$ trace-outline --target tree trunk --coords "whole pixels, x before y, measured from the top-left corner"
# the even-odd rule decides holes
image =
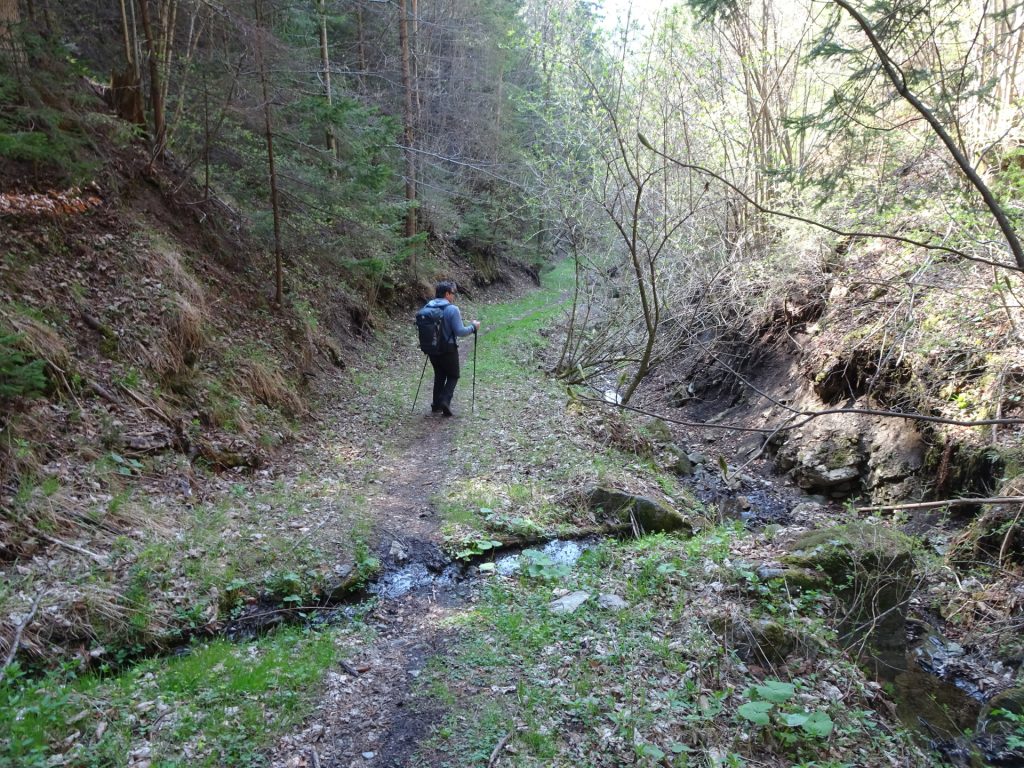
[[[171,69],[175,48],[174,44],[178,4],[177,0],[162,0],[160,7],[159,35],[158,39],[159,53],[158,59],[161,69],[161,95],[160,102],[163,107],[168,103],[169,86],[171,78]]]
[[[25,59],[24,50],[17,32],[16,27],[21,23],[18,0],[0,0],[0,56],[8,59],[17,65],[23,64]]]
[[[361,4],[357,3],[356,8],[357,34],[357,50],[358,68],[360,75],[358,82],[360,92],[365,94],[366,88],[366,81],[365,74],[367,70],[366,44],[363,11]]]
[[[269,181],[273,220],[275,267],[275,302],[279,307],[283,302],[283,253],[281,235],[280,211],[273,139],[272,115],[267,74],[263,54],[263,29],[260,0],[254,0],[254,5],[257,29],[254,47],[258,74],[262,90],[265,136],[267,152]]]
[[[126,4],[126,0],[120,0],[120,6],[122,25],[122,31],[125,54],[127,64],[133,67],[133,70],[138,74],[132,48],[132,39]]]
[[[332,107],[333,103],[327,30],[326,0],[319,0],[320,28],[320,42],[321,62],[325,96],[328,107]],[[332,125],[329,123],[325,131],[326,146],[331,156],[332,162],[337,156],[337,144]]]
[[[407,207],[405,226],[405,236],[410,239],[416,235],[416,192],[415,159],[413,151],[413,85],[411,71],[408,20],[408,0],[399,0],[399,29],[404,97],[403,115],[404,121],[404,144],[406,176],[405,183],[405,192]],[[411,260],[414,273],[417,267],[415,250],[413,250]]]
[[[153,117],[153,157],[154,161],[162,155],[166,138],[166,131],[164,107],[157,47],[149,12],[149,0],[138,0],[138,6],[146,40],[147,48],[148,67],[150,79],[151,108]]]

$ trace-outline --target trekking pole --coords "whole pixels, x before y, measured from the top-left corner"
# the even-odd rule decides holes
[[[417,389],[415,394],[411,412],[414,413],[417,400],[418,400],[418,396],[422,383],[425,373],[426,366],[429,358],[425,355],[423,368]]]
[[[477,362],[476,364],[477,352],[477,329],[474,328],[473,361],[472,393],[471,398],[471,416],[475,415],[475,392],[476,372]]]

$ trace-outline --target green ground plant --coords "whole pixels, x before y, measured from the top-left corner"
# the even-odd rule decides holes
[[[6,734],[0,764],[6,768],[40,768],[51,765],[56,745],[71,744],[65,755],[66,764],[89,767],[124,764],[126,755],[144,743],[154,764],[165,766],[263,766],[263,750],[279,734],[296,724],[309,710],[318,680],[339,655],[342,636],[329,631],[315,634],[298,629],[284,629],[249,645],[218,641],[194,649],[186,655],[170,660],[153,659],[117,675],[81,674],[72,663],[41,678],[29,678],[17,664],[9,667],[0,683],[0,731]]]
[[[3,333],[0,327],[0,401],[16,397],[30,397],[44,392],[47,386],[45,370],[45,361],[33,358],[17,346],[22,335]]]

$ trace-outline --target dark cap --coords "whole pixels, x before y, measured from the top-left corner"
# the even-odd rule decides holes
[[[435,298],[443,298],[448,293],[457,294],[457,284],[453,281],[446,281],[437,282],[435,293]]]

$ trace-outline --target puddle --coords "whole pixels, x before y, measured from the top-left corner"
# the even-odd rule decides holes
[[[1024,766],[1024,753],[1010,749],[1004,736],[986,733],[985,703],[994,691],[987,691],[971,676],[972,664],[977,662],[961,645],[947,640],[929,627],[907,655],[905,669],[892,677],[893,695],[900,720],[930,748],[942,756],[946,765],[967,768],[980,768],[988,766]]]
[[[439,572],[431,569],[422,563],[413,563],[394,570],[385,571],[377,580],[368,586],[366,591],[382,598],[392,600],[400,598],[415,590],[431,588],[439,588],[449,590],[465,579],[465,567],[451,562]]]
[[[538,550],[549,559],[553,565],[557,565],[570,567],[574,566],[585,551],[597,545],[599,539],[594,538],[579,540],[552,540]],[[495,573],[506,576],[517,573],[522,565],[522,556],[521,551],[500,556],[495,561]]]
[[[435,545],[412,542],[403,549],[403,554],[412,552],[412,559],[407,555],[398,562],[388,559],[383,573],[365,588],[365,592],[389,600],[399,599],[415,591],[435,590],[443,595],[457,596],[462,588],[470,586],[479,576],[478,566],[491,561],[486,557],[465,563],[450,561]],[[493,560],[495,573],[507,577],[518,572],[521,567],[522,551],[526,549],[536,549],[542,552],[553,565],[573,567],[586,550],[595,546],[600,540],[597,536],[579,540],[553,540],[541,546],[524,547],[498,554]],[[414,561],[401,563],[410,559]]]

